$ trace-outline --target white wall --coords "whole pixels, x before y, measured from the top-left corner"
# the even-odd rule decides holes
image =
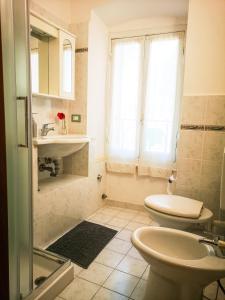
[[[87,117],[87,132],[90,137],[93,141],[95,145],[95,160],[104,159],[105,130],[105,92],[106,80],[107,66],[108,44],[108,32],[106,27],[98,17],[92,12],[90,21],[89,25],[88,58],[88,84]]]
[[[72,13],[71,10],[71,0],[29,0],[31,9],[40,14],[44,17],[50,20],[60,26],[68,28],[68,27],[71,22]]]
[[[225,0],[189,0],[189,9],[188,24],[186,46],[186,60],[184,84],[184,95],[225,95]]]
[[[111,1],[109,0],[79,0],[73,1],[75,0],[70,0],[71,2],[72,21],[72,23],[81,23],[89,21],[89,20],[91,17],[91,10],[100,5],[106,4],[107,3]]]
[[[151,17],[153,18],[148,18],[136,19],[116,25],[110,27],[110,32],[116,34],[116,33],[125,32],[129,32],[135,34],[142,34],[144,30],[144,32],[153,31],[160,31],[165,29],[169,27],[172,31],[173,27],[175,27],[179,25],[185,25],[186,27],[187,21],[186,17],[155,17]]]

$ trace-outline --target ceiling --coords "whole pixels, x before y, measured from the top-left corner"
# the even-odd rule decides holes
[[[188,13],[188,0],[112,0],[107,3],[97,7],[94,10],[106,25],[112,26],[132,20],[136,19],[156,17],[186,17]]]

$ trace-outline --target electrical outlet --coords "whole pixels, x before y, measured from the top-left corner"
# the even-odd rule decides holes
[[[72,114],[71,117],[71,122],[81,122],[81,115],[79,114]]]

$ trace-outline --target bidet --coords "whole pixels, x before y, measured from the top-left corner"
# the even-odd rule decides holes
[[[169,228],[157,227],[143,227],[136,230],[133,234],[131,239],[133,244],[137,249],[145,260],[150,264],[150,268],[146,291],[144,300],[202,300],[203,288],[212,282],[225,277],[225,260],[216,256],[213,247],[204,243],[198,243],[202,237],[191,233]]]

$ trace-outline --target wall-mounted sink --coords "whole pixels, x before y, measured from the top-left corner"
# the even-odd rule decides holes
[[[48,136],[41,137],[33,139],[33,144],[38,147],[38,156],[42,158],[45,157],[52,157],[59,158],[67,156],[72,154],[78,151],[84,147],[89,141],[89,137],[82,135],[50,135]]]

